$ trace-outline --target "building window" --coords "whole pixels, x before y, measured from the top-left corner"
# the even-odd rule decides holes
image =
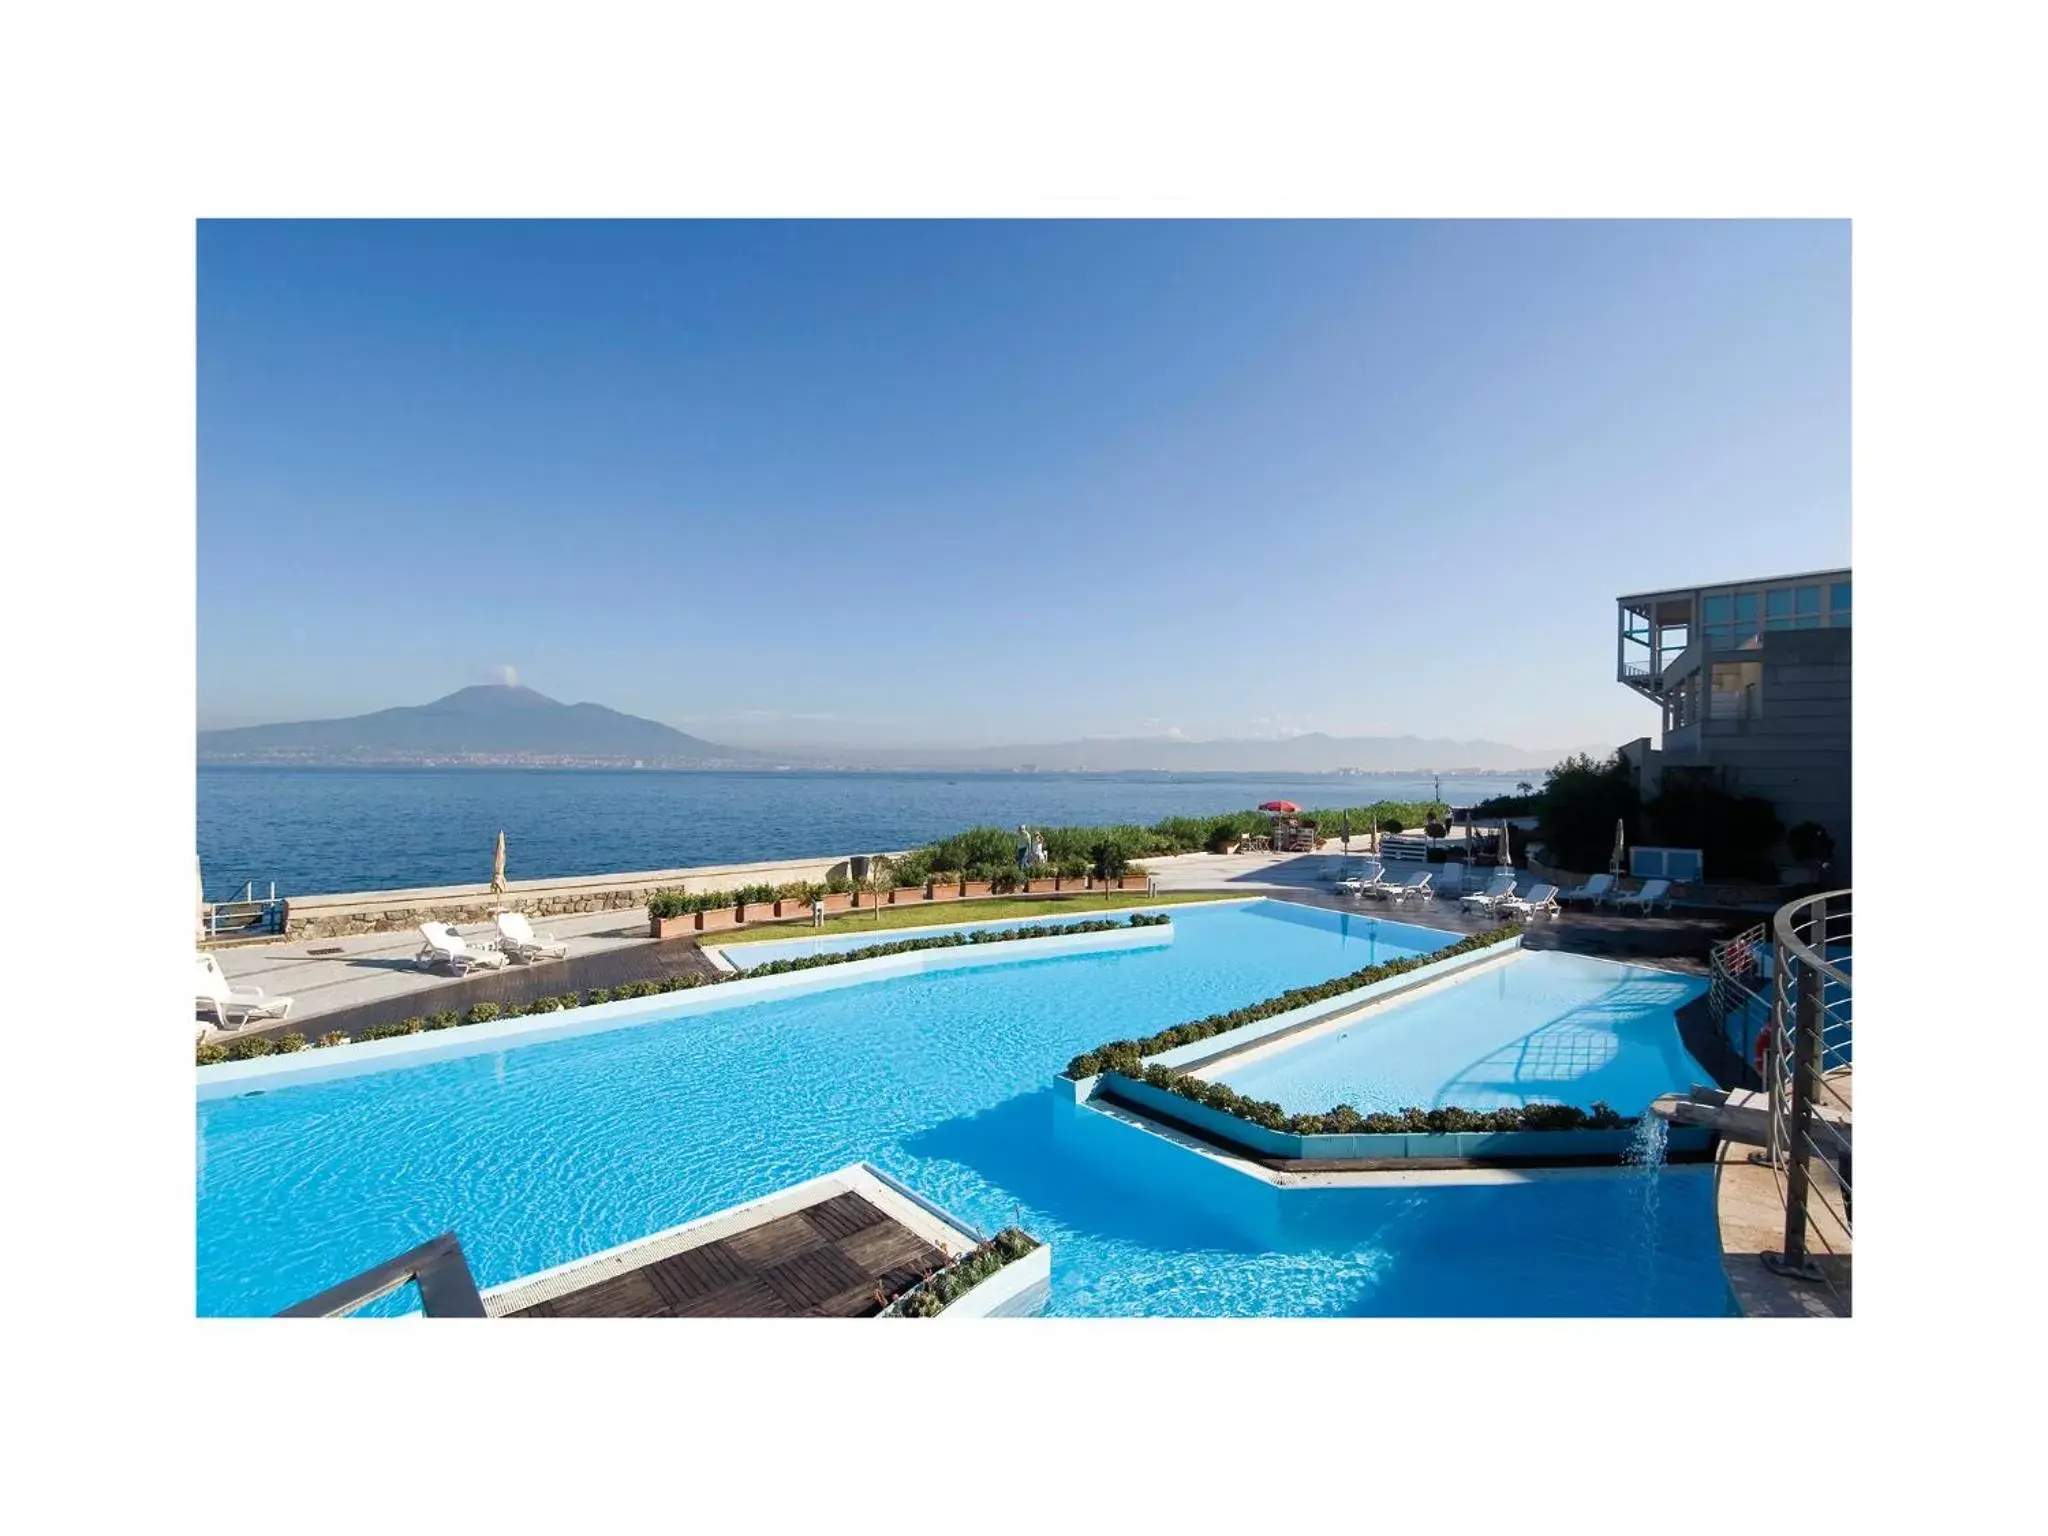
[[[1773,589],[1766,594],[1766,614],[1772,619],[1789,618],[1793,611],[1793,595],[1791,589]]]
[[[1819,586],[1801,586],[1794,590],[1794,612],[1801,616],[1811,615],[1818,616],[1821,611],[1821,590]]]
[[[1851,582],[1840,582],[1832,585],[1830,597],[1830,623],[1835,627],[1846,627],[1850,625],[1851,602]]]
[[[1711,691],[1708,717],[1713,720],[1743,720],[1761,718],[1762,664],[1757,662],[1715,663],[1711,670]]]
[[[1733,618],[1733,598],[1728,595],[1705,597],[1702,606],[1702,617],[1704,622],[1710,625],[1729,623]]]

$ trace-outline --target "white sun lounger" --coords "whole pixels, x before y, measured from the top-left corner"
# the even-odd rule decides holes
[[[1558,911],[1558,889],[1555,885],[1538,883],[1524,896],[1510,895],[1502,898],[1494,908],[1495,912],[1526,920],[1540,913],[1555,915]]]
[[[218,1028],[225,1031],[235,1017],[247,1022],[263,1019],[285,1019],[294,1001],[290,996],[267,997],[261,988],[253,986],[233,987],[213,954],[199,952],[196,1003],[199,1008],[212,1010]]]
[[[429,922],[420,925],[420,931],[425,942],[416,956],[416,962],[424,967],[444,962],[460,975],[473,968],[494,968],[504,966],[507,958],[504,952],[496,948],[467,942],[445,923]]]
[[[1383,866],[1376,862],[1368,862],[1358,874],[1338,881],[1336,887],[1341,892],[1355,896],[1364,894],[1368,888],[1382,883]]]
[[[1603,873],[1594,875],[1584,884],[1559,894],[1563,902],[1582,900],[1599,903],[1614,895],[1615,875]]]
[[[1493,876],[1489,883],[1483,890],[1462,896],[1460,900],[1461,907],[1468,910],[1491,912],[1505,899],[1514,895],[1517,877],[1510,871],[1501,871]]]
[[[1434,872],[1428,868],[1410,873],[1401,884],[1387,890],[1389,902],[1397,905],[1411,896],[1426,901],[1431,895],[1431,884]]]
[[[516,959],[527,961],[549,958],[560,959],[566,956],[566,944],[558,940],[550,933],[536,933],[526,915],[518,912],[503,912],[496,915],[496,924],[502,949]]]
[[[1669,899],[1670,881],[1663,879],[1649,879],[1638,892],[1616,895],[1610,899],[1616,908],[1631,908],[1645,912],[1652,911],[1660,902],[1669,907],[1671,903]]]

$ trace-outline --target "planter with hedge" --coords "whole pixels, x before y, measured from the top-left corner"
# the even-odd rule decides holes
[[[1019,1227],[1006,1228],[955,1261],[921,1279],[907,1291],[894,1298],[880,1315],[886,1317],[936,1317],[980,1284],[1037,1250],[1042,1245]]]

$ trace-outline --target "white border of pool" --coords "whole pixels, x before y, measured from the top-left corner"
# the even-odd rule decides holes
[[[693,989],[498,1021],[196,1068],[198,1102],[236,1097],[249,1092],[344,1078],[430,1062],[491,1053],[502,1049],[714,1012],[780,996],[855,986],[896,976],[1024,963],[1071,954],[1166,947],[1174,942],[1174,923],[918,951],[768,976],[747,976]]]
[[[1151,915],[1189,909],[1254,904],[1270,898],[1263,896],[1229,896],[1215,899],[1133,907],[1090,908],[1076,907],[1038,917],[1020,915],[947,924],[875,930],[872,942],[883,943],[903,939],[1003,927],[1038,927],[1106,918],[1125,918],[1140,913]],[[860,936],[847,931],[819,935],[797,928],[772,938],[753,939],[737,947],[743,950],[764,950],[805,943],[814,937],[838,942]],[[699,945],[703,953],[723,969],[737,973],[744,968],[726,954],[733,941],[719,943]]]

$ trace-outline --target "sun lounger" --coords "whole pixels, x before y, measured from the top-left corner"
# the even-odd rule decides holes
[[[1526,921],[1539,913],[1554,915],[1559,911],[1556,885],[1538,883],[1524,896],[1509,895],[1501,899],[1494,908],[1495,913]]]
[[[1566,903],[1582,900],[1598,904],[1615,893],[1615,876],[1603,873],[1592,876],[1585,884],[1561,893],[1559,899]]]
[[[1376,862],[1368,862],[1356,875],[1337,881],[1336,888],[1341,892],[1355,896],[1363,894],[1368,887],[1380,884],[1383,873],[1383,866]]]
[[[196,956],[198,964],[196,1003],[199,1009],[211,1009],[219,1030],[229,1029],[231,1020],[238,1018],[245,1022],[263,1019],[285,1019],[294,1001],[290,996],[267,997],[261,988],[253,986],[233,987],[213,954],[201,953]]]
[[[1629,908],[1646,912],[1652,911],[1660,902],[1669,907],[1671,903],[1669,897],[1670,881],[1662,879],[1649,879],[1638,892],[1616,895],[1611,898],[1612,903],[1617,909]]]
[[[1413,872],[1402,883],[1388,891],[1389,902],[1397,905],[1411,897],[1426,901],[1430,897],[1433,871],[1426,869]]]
[[[547,958],[561,959],[566,955],[566,944],[557,940],[550,933],[536,933],[525,914],[516,912],[497,913],[496,925],[502,950],[524,963]]]
[[[1492,912],[1502,900],[1515,894],[1516,876],[1510,871],[1503,871],[1493,876],[1489,883],[1483,890],[1461,896],[1461,907],[1467,910]]]
[[[425,942],[416,956],[417,963],[424,967],[443,962],[460,975],[474,968],[494,968],[503,966],[508,958],[503,951],[485,944],[467,942],[445,923],[429,922],[420,925],[420,931]]]

